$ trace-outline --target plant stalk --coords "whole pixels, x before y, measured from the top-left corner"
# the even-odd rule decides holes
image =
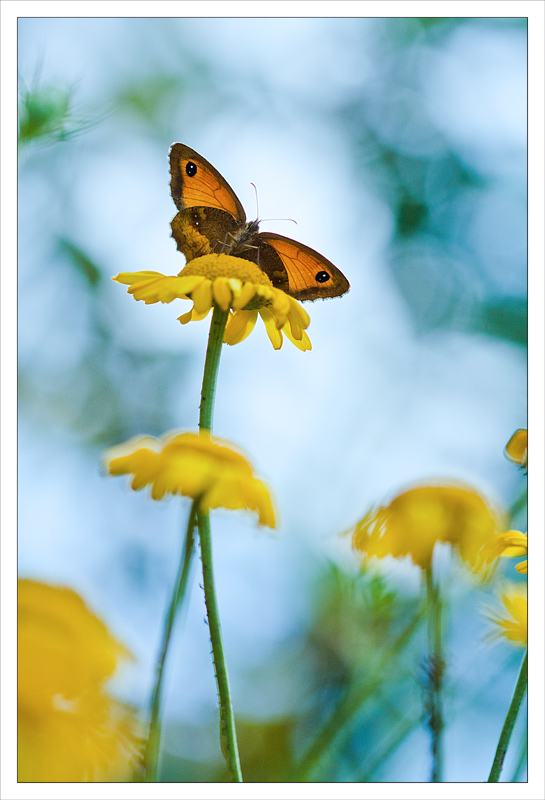
[[[232,705],[216,595],[212,559],[212,546],[210,530],[210,524],[208,512],[199,511],[198,517],[203,571],[203,580],[204,590],[218,693],[220,717],[220,745],[230,773],[232,781],[242,782],[242,776],[236,734],[234,713]]]
[[[496,751],[488,782],[498,782],[500,777],[505,757],[509,744],[511,736],[527,687],[527,671],[528,654],[526,650],[512,700],[501,732]]]
[[[213,570],[211,532],[208,512],[200,510],[198,514],[198,523],[203,573],[203,583],[218,695],[220,718],[220,745],[233,781],[242,783],[242,776],[236,734],[234,714],[232,705],[217,602]],[[211,431],[220,358],[228,312],[214,306],[206,355],[201,395],[199,429]]]
[[[194,500],[190,511],[182,555],[175,585],[165,623],[162,642],[159,656],[156,666],[156,675],[154,687],[150,703],[150,717],[149,730],[144,759],[146,782],[153,782],[157,781],[159,747],[160,743],[160,722],[161,700],[163,676],[166,657],[176,613],[183,603],[189,577],[194,547],[194,534],[196,522],[198,501]]]
[[[228,318],[228,311],[224,311],[215,306],[213,312],[206,355],[201,394],[201,398],[199,422],[199,429],[211,431],[212,427],[215,397],[221,351],[225,329]]]
[[[427,698],[428,724],[431,733],[432,755],[432,763],[431,782],[441,782],[442,778],[443,756],[443,732],[444,728],[443,705],[443,679],[446,665],[443,654],[442,617],[441,597],[438,584],[434,581],[431,564],[425,571],[428,603],[428,663],[426,685]]]

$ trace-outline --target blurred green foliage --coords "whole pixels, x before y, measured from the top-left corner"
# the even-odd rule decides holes
[[[316,578],[314,617],[305,636],[299,643],[289,642],[274,654],[273,663],[265,669],[274,670],[276,684],[289,685],[302,678],[300,671],[303,663],[305,688],[299,704],[292,714],[261,719],[237,716],[237,731],[243,773],[246,782],[352,781],[371,780],[396,749],[420,725],[418,694],[413,685],[421,659],[420,600],[392,589],[380,573],[364,569],[349,574],[333,562],[327,562]],[[164,750],[160,779],[167,782],[226,781],[225,768],[217,742],[210,736],[210,725],[198,728],[172,724],[165,729]],[[184,749],[201,752],[202,763],[183,757]],[[269,685],[260,669],[250,677],[254,683]]]
[[[477,322],[476,329],[505,340],[527,347],[528,343],[528,309],[526,299],[517,297],[489,299],[483,304],[482,313]]]
[[[29,89],[20,84],[19,90],[18,111],[18,144],[20,149],[31,144],[51,144],[57,142],[63,142],[87,130],[100,122],[100,117],[92,121],[78,116],[75,111],[75,90],[62,88],[53,84],[45,85],[37,84]]]
[[[67,138],[70,134],[70,123],[72,98],[71,93],[54,86],[40,88],[23,91],[20,97],[19,120],[19,144],[26,144],[33,140],[46,138],[60,140]]]

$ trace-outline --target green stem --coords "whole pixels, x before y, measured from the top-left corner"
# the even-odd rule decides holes
[[[522,664],[512,700],[501,732],[488,782],[498,782],[502,769],[505,756],[507,751],[511,736],[527,687],[527,667],[528,655],[526,651]]]
[[[223,338],[228,317],[228,311],[222,311],[217,305],[213,311],[206,356],[201,394],[199,429],[211,431],[218,372]]]
[[[153,782],[157,780],[159,747],[160,743],[160,718],[162,685],[165,662],[170,639],[177,610],[181,607],[185,594],[191,565],[194,546],[194,533],[196,521],[198,500],[194,500],[191,507],[181,560],[175,585],[165,623],[160,654],[157,662],[155,683],[150,703],[150,715],[149,732],[144,759],[145,769],[145,782]]]
[[[445,668],[442,643],[442,613],[440,592],[438,584],[434,580],[431,566],[425,570],[428,605],[428,670],[426,683],[428,720],[432,743],[432,767],[431,782],[441,782],[442,776],[443,749],[442,744],[444,725],[442,702],[443,679]]]
[[[509,518],[512,522],[518,515],[522,511],[527,507],[528,497],[527,487],[526,485],[518,496],[513,502],[508,512]]]
[[[218,692],[220,716],[220,744],[233,780],[242,783],[242,777],[237,743],[234,714],[232,706],[218,610],[213,572],[212,548],[209,516],[207,512],[199,511],[198,522],[203,574],[203,583],[214,665]],[[199,424],[200,430],[211,430],[219,364],[225,329],[229,313],[214,306],[206,355],[202,387]]]
[[[237,743],[234,714],[230,696],[230,691],[223,644],[214,580],[212,558],[212,548],[209,517],[208,512],[199,511],[198,517],[203,571],[203,583],[216,677],[219,700],[220,722],[220,745],[233,781],[242,782],[242,777]]]
[[[200,497],[193,501],[189,517],[183,552],[178,575],[165,623],[162,645],[156,667],[156,679],[150,703],[150,717],[149,732],[144,759],[146,782],[155,782],[157,778],[160,737],[160,718],[162,685],[165,662],[175,617],[184,598],[194,550],[194,534]],[[211,430],[219,362],[224,332],[229,313],[214,307],[206,356],[201,396],[199,429]]]

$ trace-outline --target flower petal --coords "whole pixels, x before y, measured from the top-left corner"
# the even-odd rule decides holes
[[[195,308],[198,313],[208,313],[212,305],[212,284],[209,280],[205,280],[192,292],[192,298],[194,302]]]
[[[233,293],[234,298],[232,304],[233,310],[237,310],[242,309],[252,300],[256,293],[256,288],[254,284],[246,281],[241,287],[239,291]]]
[[[525,467],[527,466],[527,452],[528,442],[527,429],[518,429],[510,438],[504,450],[505,456],[511,461]]]
[[[273,299],[272,306],[272,312],[274,317],[275,317],[278,329],[282,328],[287,320],[290,309],[290,299],[288,295],[280,292],[276,292]]]
[[[288,321],[281,330],[291,342],[299,349],[304,352],[313,349],[307,333],[300,328],[298,328],[298,332],[301,334],[299,338],[293,335],[293,326],[290,327],[290,322]]]
[[[130,285],[141,281],[145,281],[156,278],[161,278],[165,277],[162,273],[151,271],[141,271],[136,273],[122,272],[112,278],[112,280],[121,284],[126,284]]]
[[[257,310],[250,311],[240,310],[234,312],[229,318],[226,327],[223,340],[226,344],[233,345],[240,343],[250,334],[254,327],[257,319]]]
[[[304,329],[308,328],[310,321],[310,317],[306,311],[295,299],[290,297],[290,305],[289,318],[291,322],[297,324]]]
[[[232,298],[232,292],[230,284],[230,279],[225,277],[217,277],[213,283],[213,293],[214,299],[217,304],[223,311],[227,311],[230,306]]]
[[[267,334],[275,350],[279,350],[282,346],[283,341],[282,332],[278,329],[276,321],[274,317],[266,307],[264,307],[259,309],[259,313],[264,322]]]

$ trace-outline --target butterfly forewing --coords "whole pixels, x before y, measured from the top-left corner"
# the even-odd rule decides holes
[[[246,218],[244,210],[236,195],[229,185],[217,170],[207,161],[195,151],[185,145],[177,143],[171,146],[170,154],[171,192],[174,202],[180,211],[190,207],[201,206],[221,209],[231,214],[238,223],[243,223]]]

